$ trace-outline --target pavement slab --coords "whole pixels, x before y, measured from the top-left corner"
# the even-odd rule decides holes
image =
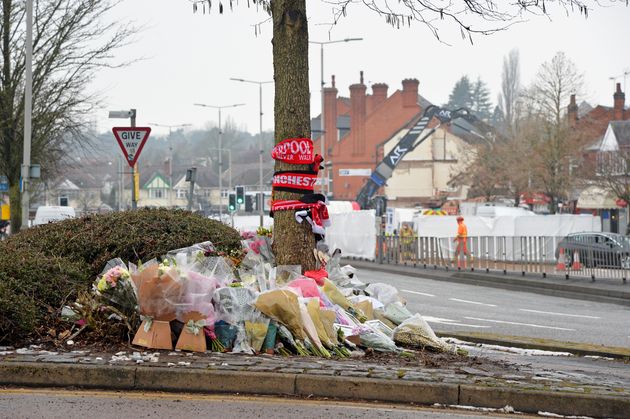
[[[80,353],[58,350],[54,353],[37,348],[25,348],[26,350],[5,350],[0,356],[0,385],[23,386],[68,387],[157,391],[286,395],[302,397],[320,397],[402,403],[458,405],[499,408],[509,405],[522,412],[547,411],[564,415],[580,415],[594,417],[626,417],[630,407],[630,367],[621,360],[585,360],[590,363],[613,363],[619,365],[618,374],[609,378],[602,374],[577,370],[571,363],[563,369],[541,368],[525,362],[507,362],[475,355],[468,356],[416,354],[413,358],[382,354],[350,359],[324,359],[299,357],[257,356],[208,352],[191,354],[177,351],[118,351],[107,352],[92,350]]]

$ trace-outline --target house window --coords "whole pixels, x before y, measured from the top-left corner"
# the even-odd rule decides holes
[[[59,206],[69,206],[69,200],[67,196],[60,196],[59,199]]]
[[[224,198],[228,198],[229,192],[229,190],[227,189],[222,189],[221,192],[221,197]]]
[[[166,190],[164,189],[149,189],[149,195],[150,199],[161,199],[165,197],[166,195]]]
[[[188,194],[187,195],[187,191],[183,189],[177,189],[177,199],[186,199]]]

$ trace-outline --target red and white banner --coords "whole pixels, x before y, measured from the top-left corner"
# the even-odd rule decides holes
[[[282,172],[274,174],[272,186],[275,187],[281,187],[294,189],[313,190],[317,179],[317,174],[313,173],[295,172]]]
[[[284,140],[276,145],[272,150],[271,155],[274,160],[278,160],[293,164],[310,164],[314,162],[313,145],[312,140],[307,138],[293,138]]]

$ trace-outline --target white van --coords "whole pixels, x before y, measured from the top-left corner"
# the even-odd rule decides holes
[[[73,207],[63,206],[41,206],[37,208],[37,209],[33,225],[37,225],[46,224],[51,222],[63,220],[71,218],[75,218],[76,215]]]

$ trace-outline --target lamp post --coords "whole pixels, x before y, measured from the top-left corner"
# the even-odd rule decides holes
[[[219,143],[218,147],[219,151],[219,219],[222,220],[222,176],[223,172],[222,153],[221,151],[222,147],[222,140],[223,130],[221,120],[221,110],[227,108],[231,108],[240,106],[244,106],[246,104],[237,104],[221,106],[212,105],[197,103],[193,106],[197,106],[209,108],[218,109],[219,136]]]
[[[263,152],[264,154],[262,138],[263,132],[262,120],[263,116],[262,105],[262,85],[265,84],[273,83],[273,81],[255,81],[238,78],[230,78],[230,80],[254,84],[258,84],[259,88],[259,193],[257,201],[257,205],[259,213],[259,224],[261,228],[263,227],[264,211],[264,201],[263,178]]]
[[[169,197],[169,206],[173,208],[173,201],[172,197],[173,189],[173,169],[172,171],[173,150],[171,142],[172,128],[182,128],[191,126],[193,125],[189,123],[172,125],[149,122],[148,124],[153,126],[160,127],[169,128],[169,134],[168,136],[169,140],[169,150],[170,154],[169,159],[169,182],[170,186]]]
[[[325,84],[324,77],[324,45],[338,43],[363,40],[363,38],[345,38],[345,39],[326,41],[309,41],[309,43],[320,45],[320,63],[321,85],[321,96],[320,137],[320,154],[324,161],[324,169],[322,169],[322,187],[321,191],[326,197],[327,195],[326,189],[328,189],[328,176],[325,161],[325,136],[324,113],[324,100],[325,102],[324,89]]]
[[[21,202],[22,220],[21,228],[28,228],[29,224],[29,210],[30,206],[29,193],[29,188],[32,130],[32,81],[33,31],[33,0],[26,0],[26,29],[25,52],[25,76],[24,115],[23,161],[21,166],[22,190]]]

